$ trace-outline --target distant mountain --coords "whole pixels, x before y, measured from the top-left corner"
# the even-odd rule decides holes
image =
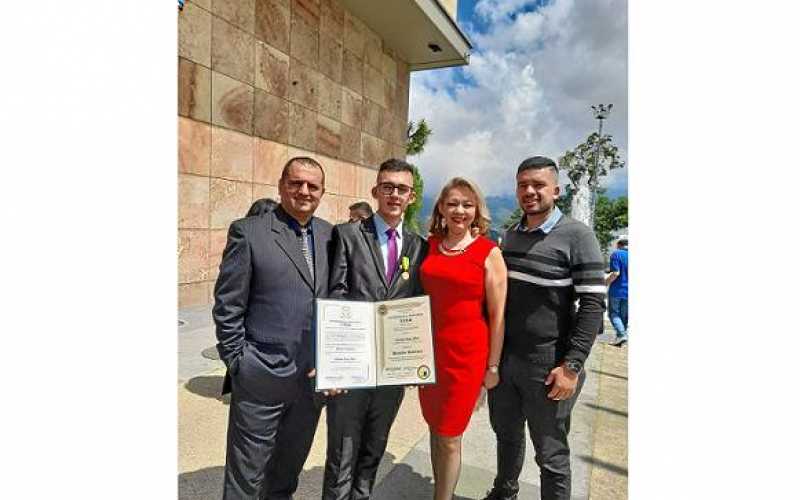
[[[499,230],[503,223],[512,212],[517,208],[518,204],[515,195],[509,196],[487,196],[486,201],[492,220],[492,227]],[[432,213],[435,200],[433,197],[423,196],[423,206],[421,212],[421,219],[426,226]]]
[[[487,196],[486,201],[492,220],[492,227],[499,230],[508,217],[514,212],[519,205],[515,195],[509,196]]]
[[[492,220],[492,229],[500,230],[505,221],[518,206],[515,194],[503,196],[487,196],[486,201]],[[421,211],[421,220],[426,227],[432,213],[433,207],[435,201],[433,197],[423,196],[423,207]],[[618,190],[609,191],[604,194],[613,200],[620,196],[627,196],[627,190],[617,189]]]

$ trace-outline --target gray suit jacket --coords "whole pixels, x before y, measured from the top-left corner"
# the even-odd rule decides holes
[[[400,271],[395,272],[391,283],[386,282],[384,265],[374,221],[374,215],[365,220],[354,223],[338,224],[333,231],[333,257],[331,265],[330,288],[329,298],[362,301],[379,301],[410,297],[424,294],[419,277],[419,268],[427,252],[427,243],[418,235],[403,229],[403,246],[399,262],[404,255],[410,259],[409,279],[404,279]]]
[[[314,366],[314,299],[327,295],[329,270],[329,249],[332,227],[330,223],[315,217],[311,221],[314,243],[314,266],[316,279],[312,280],[296,232],[289,226],[290,216],[280,206],[274,211],[260,216],[241,219],[231,223],[215,289],[213,316],[216,326],[217,348],[232,377],[252,396],[268,401],[290,401],[295,398],[307,372]]]

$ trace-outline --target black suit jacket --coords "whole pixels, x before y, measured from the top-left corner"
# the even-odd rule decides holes
[[[233,376],[246,391],[258,399],[281,402],[294,400],[310,368],[314,366],[314,299],[327,295],[329,271],[329,250],[332,228],[330,223],[315,217],[311,221],[314,243],[315,280],[311,278],[297,234],[289,225],[292,218],[279,206],[272,212],[259,216],[240,219],[231,224],[216,283],[213,316],[216,325],[217,349],[229,372],[223,392],[230,387],[228,376]]]
[[[386,282],[384,265],[373,215],[367,219],[354,223],[338,224],[333,230],[333,257],[331,265],[330,288],[329,298],[362,301],[379,301],[410,297],[424,294],[419,277],[419,268],[427,252],[427,242],[418,235],[407,231],[404,226],[402,235],[403,245],[398,264],[405,255],[410,260],[409,279],[403,279],[401,270],[396,271],[391,283]]]

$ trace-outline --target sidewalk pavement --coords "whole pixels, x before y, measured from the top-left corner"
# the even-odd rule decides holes
[[[210,317],[210,306],[179,310],[179,319],[186,323],[178,328],[179,344],[178,398],[179,408],[179,500],[217,500],[222,498],[222,480],[225,457],[225,440],[229,400],[219,396],[225,371],[216,354],[214,332]],[[614,338],[613,327],[606,321],[606,334],[599,337],[586,364],[587,379],[573,413],[570,437],[573,477],[573,499],[620,500],[627,498],[627,347],[619,348],[607,345]],[[433,489],[427,427],[421,415],[416,389],[408,389],[390,434],[386,453],[380,465],[373,496],[375,500],[412,500],[433,498]],[[496,467],[495,438],[489,423],[488,409],[483,394],[463,439],[462,468],[455,499],[480,499],[491,486]],[[325,456],[326,436],[325,411],[323,411],[312,448],[301,475],[296,500],[320,499]],[[532,445],[528,439],[525,463],[521,477],[520,499],[539,499],[539,471],[534,459]]]

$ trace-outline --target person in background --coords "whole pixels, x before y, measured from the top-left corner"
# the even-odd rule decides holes
[[[610,257],[610,273],[606,279],[608,287],[609,305],[609,318],[616,332],[616,338],[612,345],[620,347],[627,343],[628,339],[628,239],[624,237],[617,242],[617,248]]]
[[[254,216],[258,216],[270,212],[276,208],[280,204],[272,198],[262,198],[257,200],[253,203],[245,216],[247,217]]]
[[[462,436],[468,425],[482,387],[492,390],[499,382],[498,368],[503,344],[503,316],[506,296],[507,274],[501,251],[493,241],[487,237],[490,221],[485,201],[477,186],[469,180],[455,177],[446,184],[435,204],[430,227],[429,252],[421,267],[422,286],[431,301],[437,379],[436,384],[419,387],[420,403],[423,415],[430,428],[431,459],[434,479],[434,500],[451,500],[459,478],[461,464]]]
[[[368,219],[373,213],[372,207],[365,201],[359,201],[349,206],[349,222],[356,222]]]

